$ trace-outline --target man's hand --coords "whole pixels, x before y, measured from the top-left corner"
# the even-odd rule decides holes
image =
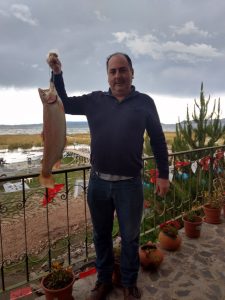
[[[61,63],[59,59],[57,54],[52,52],[50,52],[47,59],[47,62],[49,66],[52,70],[54,74],[60,74],[62,70],[61,69]]]
[[[168,191],[169,189],[169,185],[170,187],[169,181],[168,179],[158,178],[157,177],[156,184],[156,194],[160,196],[160,197],[164,197]]]

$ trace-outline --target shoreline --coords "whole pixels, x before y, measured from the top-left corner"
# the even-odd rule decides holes
[[[10,151],[10,150],[6,149],[4,153],[0,148],[0,177],[7,177],[14,176],[25,175],[33,173],[39,173],[41,168],[41,160],[43,156],[43,147],[39,147],[35,149],[24,149]],[[74,145],[66,146],[63,152],[64,155],[65,153],[75,149],[79,151],[81,148],[84,152],[89,151],[89,145],[83,144],[78,144]],[[8,154],[8,160],[6,159]],[[34,154],[37,153],[37,155]]]

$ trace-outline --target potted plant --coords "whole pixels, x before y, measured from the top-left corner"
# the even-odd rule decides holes
[[[143,268],[144,269],[151,270],[155,270],[159,267],[162,262],[164,258],[164,256],[163,252],[159,249],[157,248],[156,244],[150,241],[145,244],[139,247],[139,253],[140,263]]]
[[[218,177],[218,178],[214,180],[214,187],[215,187],[220,191],[222,199],[221,198],[222,205],[223,215],[225,218],[225,178],[223,177]]]
[[[180,234],[179,236],[180,223],[176,220],[170,220],[160,224],[160,231],[158,237],[160,247],[166,250],[172,251],[176,250],[180,247],[181,243],[182,240]]]
[[[64,268],[63,265],[55,261],[52,265],[52,271],[46,276],[42,278],[41,285],[45,293],[45,296],[47,300],[55,300],[53,299],[62,300],[66,300],[64,299],[72,300],[74,299],[72,295],[73,285],[75,281],[75,275],[71,267],[68,267]]]
[[[185,234],[190,238],[196,238],[200,237],[200,235],[202,224],[202,218],[199,211],[200,207],[201,206],[197,205],[193,207],[192,208],[191,210],[184,213],[182,219],[184,223]]]
[[[205,222],[212,224],[217,224],[221,223],[221,212],[224,201],[224,198],[223,191],[218,185],[218,179],[215,179],[213,182],[213,188],[212,192],[205,192],[204,195],[204,200],[205,204],[203,205],[203,209],[205,216]]]

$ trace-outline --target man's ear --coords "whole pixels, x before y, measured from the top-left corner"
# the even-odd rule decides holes
[[[134,77],[134,69],[132,67],[132,80]]]

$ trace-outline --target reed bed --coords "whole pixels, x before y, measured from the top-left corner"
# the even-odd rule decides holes
[[[28,149],[33,147],[31,146],[35,146],[38,147],[43,146],[41,134],[21,134],[13,135],[9,134],[11,135],[0,135],[0,149],[7,149],[11,150],[19,148]],[[78,134],[72,134],[67,136],[67,145],[71,145],[75,143],[82,144],[90,144],[90,134],[88,133],[82,133]]]
[[[7,148],[11,150],[19,148],[28,149],[33,147],[31,146],[35,146],[38,147],[43,146],[41,134],[21,134],[13,135],[9,134],[11,135],[0,135],[0,149],[7,149]],[[78,134],[73,134],[67,135],[67,145],[71,145],[75,143],[81,144],[85,144],[90,145],[90,134],[88,133],[80,133]],[[168,145],[171,145],[174,138],[176,134],[175,132],[165,132],[165,134],[166,140]]]

